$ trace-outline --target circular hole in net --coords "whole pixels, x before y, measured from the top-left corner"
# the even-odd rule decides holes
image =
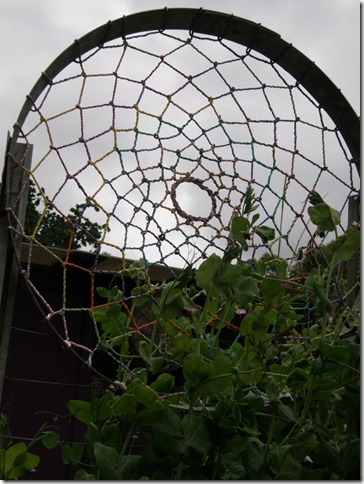
[[[179,179],[172,185],[171,196],[174,207],[177,213],[182,217],[186,219],[190,222],[197,221],[207,222],[215,215],[216,203],[214,193],[206,186],[202,180],[188,176]]]

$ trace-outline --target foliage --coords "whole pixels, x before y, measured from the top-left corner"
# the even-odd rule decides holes
[[[254,230],[264,241],[274,238],[274,231],[268,227],[255,228],[253,193],[248,191],[240,214],[232,222],[232,243],[223,257],[213,254],[197,268],[187,267],[177,280],[156,286],[151,283],[145,261],[135,262],[126,272],[136,283],[131,295],[123,295],[118,287],[98,288],[98,294],[105,301],[91,313],[99,335],[99,350],[117,363],[106,393],[89,401],[71,400],[68,405],[69,412],[86,427],[85,445],[63,446],[64,462],[84,463],[75,477],[79,479],[106,479],[288,480],[358,479],[360,474],[360,446],[358,425],[360,412],[360,346],[356,339],[347,339],[341,330],[349,324],[357,329],[359,316],[345,302],[345,298],[331,299],[332,281],[339,278],[334,269],[337,261],[346,260],[359,249],[358,228],[350,229],[332,244],[329,264],[296,277],[291,276],[286,262],[274,257],[263,259],[252,272],[250,264],[241,260],[241,252],[246,249],[246,241]],[[334,229],[339,222],[335,211],[321,201],[313,206],[312,219],[320,230]],[[149,310],[149,323],[139,324],[137,312],[144,308]],[[320,215],[330,213],[330,224],[324,224]]]
[[[13,439],[10,431],[7,418],[5,414],[0,414],[0,479],[18,479],[25,475],[29,472],[33,472],[39,464],[40,460],[39,456],[33,453],[29,452],[30,448],[39,444],[49,449],[59,445],[59,436],[55,431],[46,430],[44,425],[35,437],[29,441],[28,445],[23,442],[19,442],[13,443]]]
[[[78,249],[84,246],[91,245],[97,246],[97,242],[100,238],[104,227],[84,216],[84,212],[89,205],[77,204],[70,209],[70,213],[66,216],[58,212],[46,195],[43,188],[37,191],[34,183],[30,180],[29,185],[28,198],[24,229],[26,234],[32,237],[34,236],[39,243],[45,246],[68,249],[72,232],[73,234],[71,245],[71,249]],[[40,212],[39,207],[44,204],[44,209]],[[96,206],[92,206],[95,211],[99,210]]]

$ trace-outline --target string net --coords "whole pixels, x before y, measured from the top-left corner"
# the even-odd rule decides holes
[[[274,228],[275,238],[266,243],[252,231],[246,256],[253,262],[267,252],[285,259],[292,265],[301,247],[317,247],[330,241],[329,235],[318,237],[307,213],[309,195],[315,190],[341,214],[338,236],[346,229],[349,197],[359,191],[359,180],[346,145],[336,127],[326,113],[302,86],[276,63],[253,50],[220,38],[184,31],[167,32],[158,30],[132,35],[105,43],[77,59],[52,80],[40,98],[32,102],[32,108],[20,133],[19,141],[33,146],[32,168],[27,172],[39,199],[38,215],[31,231],[14,224],[13,232],[26,243],[26,280],[43,307],[49,321],[60,317],[63,322],[64,340],[69,347],[93,352],[83,342],[69,338],[68,314],[75,311],[93,312],[95,308],[95,276],[105,273],[122,285],[128,260],[143,260],[144,267],[163,266],[171,279],[177,276],[179,270],[190,263],[197,267],[211,253],[223,254],[229,242],[232,217],[239,211],[248,188],[252,188],[260,217],[255,225]],[[63,298],[60,307],[51,307],[32,282],[33,253],[39,246],[62,267]],[[69,227],[64,254],[41,242],[42,226],[49,211],[59,214]],[[91,280],[89,302],[85,307],[70,307],[67,298],[67,276],[71,268],[86,274]],[[93,262],[86,265],[71,263],[76,234],[82,234],[83,249],[92,255]],[[114,268],[104,270],[100,261],[106,253],[117,259]],[[90,220],[103,228],[97,233],[90,229]],[[76,205],[78,209],[70,219],[69,213]]]

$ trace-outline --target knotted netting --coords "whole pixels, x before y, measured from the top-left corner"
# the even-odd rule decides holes
[[[223,254],[231,239],[231,220],[240,210],[247,190],[252,188],[259,218],[249,236],[247,257],[253,262],[268,252],[293,264],[301,248],[312,249],[330,241],[329,234],[317,234],[307,212],[311,192],[317,192],[342,215],[336,236],[347,228],[349,198],[359,191],[359,177],[355,165],[357,161],[350,138],[350,115],[342,114],[343,123],[339,125],[340,111],[333,117],[338,89],[322,94],[328,79],[323,75],[321,82],[312,63],[273,33],[257,25],[228,16],[195,10],[177,9],[140,14],[112,22],[74,43],[42,76],[36,88],[29,96],[15,128],[14,139],[33,150],[31,168],[9,154],[18,167],[23,167],[27,179],[18,201],[30,181],[37,198],[36,218],[30,230],[16,216],[16,203],[9,208],[13,238],[21,238],[26,261],[25,278],[43,308],[49,322],[61,316],[64,328],[64,339],[68,346],[86,348],[82,341],[70,340],[66,319],[70,311],[92,311],[95,305],[95,277],[103,272],[121,282],[130,261],[142,260],[145,267],[165,267],[168,278],[175,278],[180,269],[190,264],[197,266],[212,253]],[[32,283],[33,253],[41,247],[62,268],[63,299],[61,307],[52,307]],[[67,297],[67,278],[70,267],[89,276],[91,289],[88,306],[69,307]],[[64,254],[44,243],[45,221],[51,212],[62,218],[68,227]],[[85,265],[71,262],[77,236],[94,261]],[[274,229],[274,237],[268,240],[258,236],[259,226]],[[115,267],[103,269],[105,254],[115,258]],[[261,53],[270,50],[270,41],[275,55]],[[312,92],[322,93],[318,101]],[[100,230],[92,230],[92,224],[97,224]]]

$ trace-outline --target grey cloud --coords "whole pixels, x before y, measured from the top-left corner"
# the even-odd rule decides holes
[[[269,107],[261,91],[236,91],[235,97],[251,120],[250,124],[227,124],[224,133],[211,106],[204,109],[190,121],[188,114],[208,104],[207,99],[191,85],[173,96],[174,104],[164,111],[168,103],[164,95],[180,89],[187,79],[168,66],[161,66],[155,74],[148,78],[155,58],[143,62],[145,55],[130,50],[130,56],[120,72],[128,79],[147,79],[145,90],[138,107],[146,113],[138,113],[134,106],[142,90],[141,85],[125,80],[116,94],[117,103],[127,107],[119,110],[114,124],[119,130],[130,127],[130,131],[118,131],[115,136],[120,152],[119,158],[111,152],[103,158],[105,151],[112,151],[111,110],[107,105],[112,95],[113,77],[87,77],[81,101],[83,112],[83,136],[87,139],[88,153],[81,142],[63,150],[64,155],[70,153],[67,169],[71,175],[77,173],[82,185],[87,179],[87,195],[105,208],[98,216],[101,223],[108,222],[112,231],[106,235],[105,241],[116,247],[126,238],[132,254],[136,256],[142,243],[146,244],[145,253],[147,257],[154,250],[160,230],[167,232],[166,249],[170,254],[168,262],[175,260],[174,250],[186,236],[190,238],[189,256],[200,247],[198,241],[194,241],[193,229],[173,204],[168,192],[173,181],[157,181],[161,173],[158,163],[162,160],[170,179],[177,158],[176,150],[180,148],[183,159],[178,166],[178,178],[188,171],[193,171],[201,148],[207,151],[204,162],[209,168],[200,167],[191,175],[202,180],[210,190],[220,190],[220,196],[233,196],[229,211],[218,202],[217,211],[221,210],[224,223],[228,223],[234,205],[238,206],[249,178],[256,177],[258,193],[265,197],[261,210],[261,221],[274,211],[279,214],[282,207],[276,192],[283,189],[284,177],[269,172],[272,161],[272,123],[274,116],[291,120],[294,116],[291,100],[286,97],[283,104],[277,88],[270,88],[268,96],[273,104]],[[58,146],[75,142],[81,135],[80,114],[76,108],[82,80],[78,79],[67,84],[55,86],[55,95],[48,109],[46,103],[42,109],[54,133],[54,144]],[[294,27],[284,27],[289,18],[296,27],[301,9],[292,11],[292,2],[276,2],[283,8],[280,15],[266,10],[267,2],[257,3],[246,2],[250,9],[234,8],[234,13],[256,20],[261,15],[261,24],[269,26],[282,22],[282,28],[289,36],[294,34]],[[186,182],[178,189],[177,198],[183,211],[196,217],[206,215],[211,209],[211,199],[194,184]],[[321,131],[303,124],[297,127],[299,146],[303,146],[303,155],[313,160],[322,157],[320,142]],[[64,178],[66,172],[57,156],[53,152],[37,170],[41,180],[48,184],[50,196],[56,195],[63,181],[56,180],[53,163],[57,165]],[[225,121],[241,121],[243,117],[230,94],[215,101],[217,110]],[[185,47],[178,63],[170,63],[188,75],[194,75],[209,66],[206,60],[197,65],[195,56]],[[194,78],[194,83],[208,95],[215,97],[228,91],[228,85],[223,82],[217,83],[218,77]],[[224,77],[230,78],[238,90],[246,82],[250,86],[261,87],[252,75],[243,80],[238,75],[242,68],[232,64],[221,67]],[[69,180],[58,199],[65,211],[84,196],[77,188],[74,181]],[[286,150],[293,150],[294,137],[292,125],[281,121],[277,127],[278,140]],[[301,183],[310,188],[310,182],[318,173],[313,164],[308,171],[306,161],[299,155],[295,160]],[[285,208],[285,224],[281,232],[294,231],[296,240],[303,228],[287,204]],[[239,166],[245,181],[233,195],[231,173],[233,156],[243,159]],[[302,204],[308,192],[296,181],[291,181],[286,194]],[[62,35],[73,33],[77,27],[76,14],[69,23],[63,10],[59,20]],[[113,71],[108,61],[99,63],[86,63],[87,75]],[[292,156],[283,149],[276,149],[277,164],[288,174]],[[57,8],[48,6],[47,13],[52,19],[51,28],[42,32],[56,38],[57,26],[54,20],[60,12],[58,3]],[[307,100],[296,90],[295,94],[297,114],[303,117],[308,115]],[[198,223],[200,233],[208,241],[219,235],[209,223]],[[151,136],[158,127],[158,117],[163,112],[164,123],[159,133],[166,150],[158,150],[158,139]],[[39,160],[46,154],[50,141],[47,133],[43,132],[44,142],[34,159]],[[135,130],[137,114],[139,118],[138,154],[129,152],[136,138]],[[166,45],[159,46],[151,36],[144,40],[153,51],[166,50]],[[258,162],[252,171],[251,158],[253,154],[249,138],[252,132],[256,141],[254,154]],[[334,186],[332,179],[322,176],[318,182],[317,189]],[[262,82],[272,74],[265,74],[264,64],[254,63]],[[55,49],[42,42],[42,52],[37,64]],[[208,175],[210,171],[219,175],[220,167],[226,167],[227,173],[216,182]],[[328,142],[327,154],[331,163],[338,163],[337,155]],[[21,73],[22,87],[25,82],[24,70],[34,68],[26,63],[20,68],[18,64],[14,67]],[[304,32],[312,33],[312,25],[306,30],[302,24],[297,37],[298,43],[302,42]],[[150,202],[143,204],[143,198],[149,196],[158,204],[162,201],[164,206],[157,209]],[[243,134],[247,142],[230,148],[228,139],[241,140]],[[145,172],[151,184],[143,184],[142,170],[138,166],[153,167]],[[89,25],[95,20],[89,15],[84,23],[80,16],[79,27]],[[66,110],[70,111],[64,116],[66,123],[53,115]],[[271,189],[265,187],[270,175],[276,186]],[[336,182],[336,191],[328,196],[335,202],[340,183]],[[308,2],[304,19],[308,19],[313,4]],[[221,9],[221,4],[209,2],[209,9]],[[128,179],[120,176],[121,165],[129,175]],[[144,234],[137,227],[147,226],[149,233]],[[348,175],[337,168],[339,179]],[[316,55],[320,58],[322,46],[317,45]],[[158,219],[157,214],[162,222],[148,221],[148,216]],[[12,96],[18,96],[20,87],[16,87]],[[217,160],[220,155],[225,164],[218,165]],[[147,8],[154,8],[157,2],[150,2]],[[113,66],[120,57],[118,53],[112,61]],[[123,225],[121,220],[129,220],[129,226]],[[113,179],[114,188],[105,181]],[[205,130],[203,137],[197,123]],[[93,12],[97,11],[96,3],[92,3]],[[226,2],[226,9],[232,6],[232,2]],[[60,35],[57,39],[57,48],[62,39]],[[184,125],[184,134],[177,131]],[[52,60],[47,59],[41,70]],[[312,39],[307,39],[307,45],[312,45]],[[72,42],[68,40],[60,51]],[[47,23],[45,14],[40,21]],[[276,75],[273,85],[280,81]],[[173,230],[177,222],[179,230]],[[256,122],[266,120],[263,125]],[[31,64],[32,59],[24,59]],[[343,73],[338,71],[338,79]],[[118,201],[118,193],[123,197]],[[56,131],[57,123],[61,129]],[[96,135],[105,131],[103,136]]]

